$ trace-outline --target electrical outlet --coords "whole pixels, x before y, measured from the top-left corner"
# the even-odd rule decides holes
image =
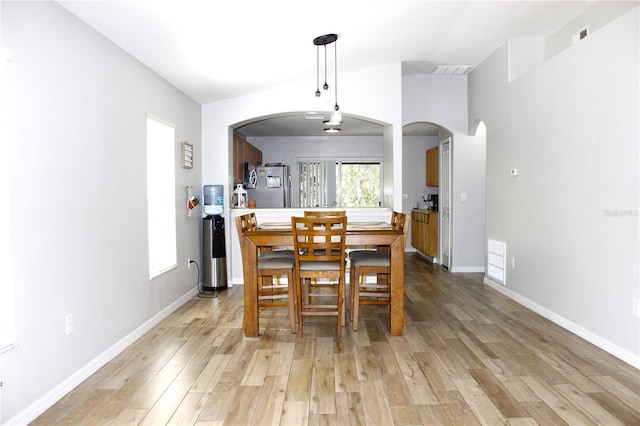
[[[72,313],[65,315],[65,322],[66,330],[66,334],[69,335],[74,331],[74,322],[73,315]]]
[[[638,317],[640,317],[640,299],[636,298],[633,298],[632,301],[632,314]]]
[[[190,269],[192,260],[189,258],[187,260],[188,263],[187,268]]]
[[[512,268],[515,268],[515,256],[512,256],[511,259],[511,264]]]

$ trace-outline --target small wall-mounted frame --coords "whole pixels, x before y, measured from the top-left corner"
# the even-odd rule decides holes
[[[182,142],[182,159],[183,163],[181,167],[190,169],[193,168],[193,145],[185,141],[186,142]]]

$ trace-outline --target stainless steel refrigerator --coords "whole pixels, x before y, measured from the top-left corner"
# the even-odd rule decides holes
[[[291,198],[292,194],[290,173],[288,165],[277,163],[269,163],[263,166],[256,166],[256,174],[257,176],[255,188],[247,188],[247,200],[256,200],[256,208],[278,208],[291,207]]]

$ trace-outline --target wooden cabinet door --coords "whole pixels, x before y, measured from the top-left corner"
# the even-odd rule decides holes
[[[245,142],[244,146],[243,147],[243,155],[244,161],[255,165],[256,163],[256,150],[253,146],[248,143]]]
[[[418,250],[421,250],[421,228],[419,220],[419,213],[415,211],[412,212],[411,231],[411,242],[412,246]]]
[[[420,251],[426,254],[427,250],[428,238],[428,223],[426,222],[427,216],[421,213],[422,219],[420,222],[420,233],[421,237],[420,242]]]
[[[412,211],[412,246],[422,253],[427,254],[428,248],[428,224],[429,216],[424,213],[416,211]]]
[[[416,210],[412,211],[411,232],[411,245],[419,251],[427,255],[427,256],[436,257],[438,249],[438,212],[433,212],[423,213]]]
[[[427,256],[435,257],[437,256],[438,244],[438,212],[429,212],[428,216],[429,216],[428,228],[427,232],[428,238],[426,252]]]
[[[435,147],[426,151],[426,186],[431,187],[438,187],[439,183],[439,147]]]
[[[247,162],[255,165],[262,164],[262,152],[258,149],[238,136],[234,135],[233,140],[233,170],[234,184],[240,183],[244,183],[244,164]]]
[[[243,183],[244,181],[244,159],[243,155],[244,145],[244,141],[238,137],[234,135],[233,140],[233,170],[234,184]]]

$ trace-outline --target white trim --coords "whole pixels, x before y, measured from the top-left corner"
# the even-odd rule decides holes
[[[486,276],[484,277],[484,283],[492,288],[563,328],[584,339],[603,350],[636,368],[640,368],[640,355],[634,353],[615,344],[583,327],[569,320],[521,295],[512,291]]]
[[[0,208],[0,235],[4,236],[0,244],[0,251],[2,255],[0,259],[0,354],[14,348],[17,342],[15,320],[15,307],[13,269],[12,263],[11,193],[11,176],[10,172],[11,152],[8,133],[9,123],[9,110],[7,96],[7,81],[8,63],[11,58],[11,51],[4,47],[0,46],[0,196],[3,200],[3,204]],[[2,372],[0,367],[0,378]]]
[[[452,266],[450,270],[450,272],[455,273],[485,273],[485,267],[483,266]]]
[[[193,298],[197,294],[198,289],[194,288],[172,303],[108,349],[63,381],[57,386],[27,407],[27,408],[5,423],[9,425],[25,425],[33,421],[40,415],[68,393],[106,364],[125,349],[136,341],[185,303]]]

